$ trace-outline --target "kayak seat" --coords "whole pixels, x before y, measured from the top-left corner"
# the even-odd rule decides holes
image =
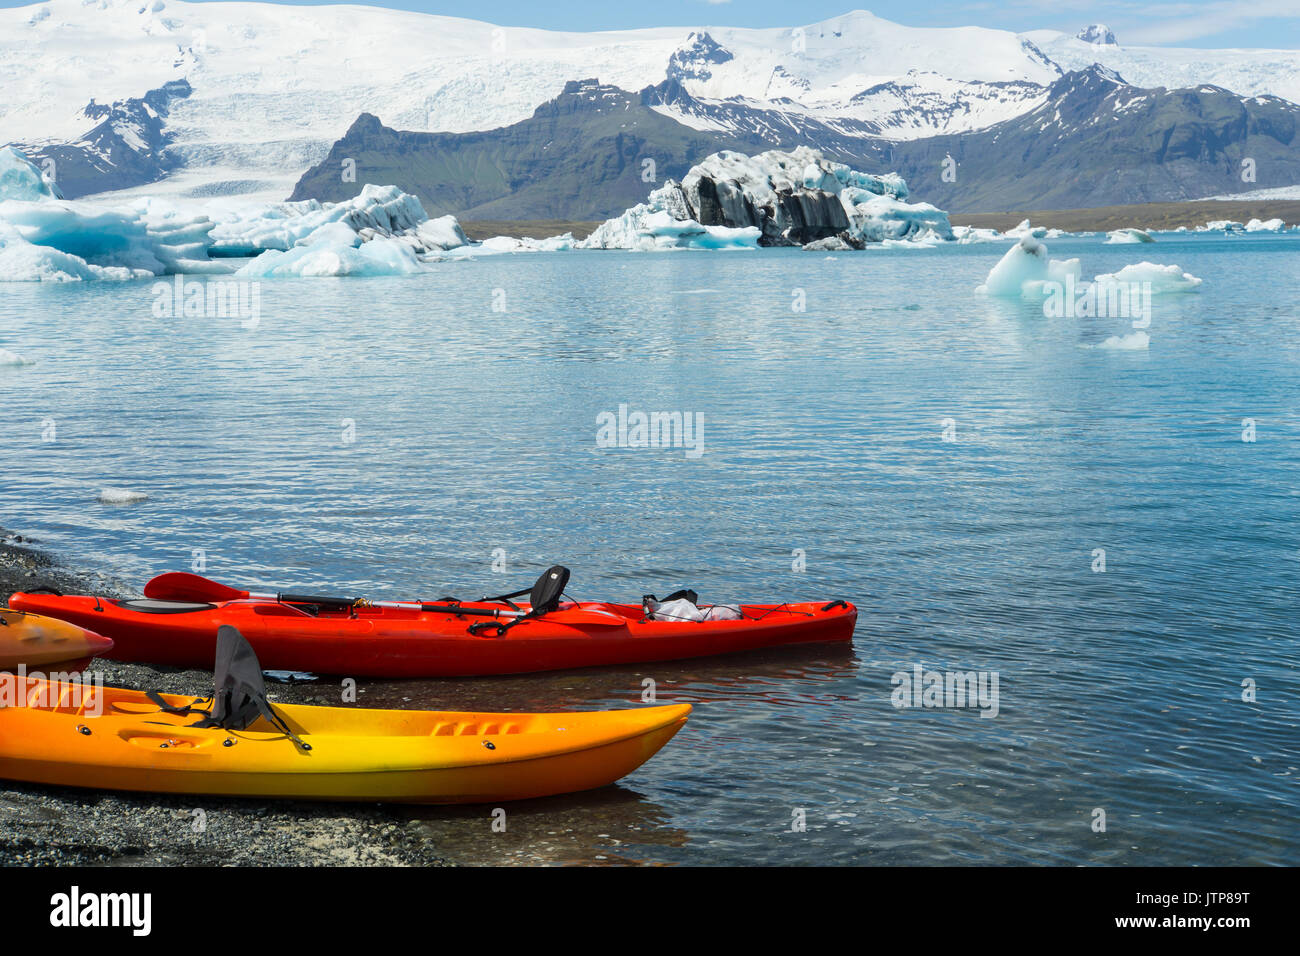
[[[174,614],[200,612],[216,609],[216,605],[207,603],[167,601],[148,599],[138,599],[136,600],[123,600],[115,602],[119,606],[137,612],[151,614]]]

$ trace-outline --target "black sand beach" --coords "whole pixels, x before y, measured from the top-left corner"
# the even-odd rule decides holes
[[[237,865],[250,866],[375,865],[450,865],[418,830],[419,822],[406,808],[369,805],[279,802],[133,794],[45,787],[0,781],[0,865]],[[23,535],[0,530],[0,602],[16,591],[45,584],[69,592],[124,596],[130,591],[122,582],[64,567]],[[96,661],[92,666],[106,684],[198,696],[212,691],[210,671],[166,669],[113,661]],[[288,703],[324,703],[319,684],[272,684],[271,698]]]

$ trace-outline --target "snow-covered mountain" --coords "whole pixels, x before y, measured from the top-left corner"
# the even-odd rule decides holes
[[[1171,88],[1213,84],[1249,95],[1271,93],[1300,101],[1300,55],[1289,51],[1199,51],[1124,47],[1101,27],[1083,31],[1088,40],[1052,32],[1017,34],[977,27],[912,29],[858,10],[817,24],[773,29],[684,27],[615,32],[572,33],[497,27],[484,22],[359,6],[309,6],[169,0],[46,0],[36,5],[0,10],[0,139],[38,157],[60,156],[59,168],[100,169],[104,189],[161,180],[141,189],[172,195],[238,195],[283,199],[364,112],[396,130],[455,133],[495,129],[524,121],[576,79],[591,77],[629,92],[675,82],[688,96],[656,104],[662,115],[697,131],[792,144],[804,129],[821,137],[874,138],[900,142],[985,129],[1037,109],[1062,73],[1102,61],[1137,86]],[[128,112],[152,91],[176,89],[183,80],[190,92],[172,97],[137,150],[127,122],[110,124],[122,142],[103,142],[105,117],[88,114],[90,104],[109,104]],[[94,190],[91,179],[73,192]]]
[[[1118,41],[1113,31],[1103,24],[1091,24],[1078,32],[1075,38],[1092,45],[1116,45]]]
[[[1214,87],[1174,90],[1136,88],[1105,67],[1095,66],[1063,75],[1046,89],[1043,101],[1026,113],[983,130],[892,141],[854,129],[850,121],[823,122],[807,115],[727,101],[697,101],[675,80],[632,93],[590,79],[570,83],[560,97],[541,105],[530,119],[491,131],[455,134],[402,131],[390,128],[366,113],[296,185],[292,199],[340,202],[356,197],[360,185],[339,175],[350,164],[377,182],[391,183],[418,197],[428,211],[469,219],[606,219],[645,199],[645,158],[654,159],[653,182],[686,177],[690,168],[719,149],[748,156],[776,147],[790,154],[810,145],[827,158],[874,176],[900,173],[922,199],[953,211],[1065,208],[1190,199],[1233,190],[1248,157],[1257,168],[1259,188],[1300,183],[1300,152],[1293,143],[1300,120],[1300,106],[1276,97],[1245,97]]]
[[[1300,50],[1236,49],[1215,50],[1184,48],[1127,46],[1104,26],[1094,25],[1077,36],[1051,31],[1031,31],[1022,35],[1066,71],[1085,69],[1094,63],[1099,63],[1122,75],[1129,83],[1148,88],[1164,87],[1169,89],[1211,86],[1221,87],[1245,96],[1272,95],[1300,103]],[[1087,34],[1100,38],[1088,40]]]

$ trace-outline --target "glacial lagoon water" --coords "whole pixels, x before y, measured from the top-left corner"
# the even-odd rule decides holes
[[[416,278],[263,281],[256,329],[227,318],[154,318],[152,284],[0,285],[0,344],[35,364],[0,368],[0,525],[34,537],[70,563],[136,583],[204,556],[208,575],[234,583],[395,597],[483,594],[522,587],[551,562],[571,566],[576,597],[630,600],[691,585],[707,600],[847,598],[861,608],[854,645],[518,678],[363,684],[368,706],[552,710],[640,705],[644,679],[654,679],[659,701],[696,703],[693,720],[659,756],[615,788],[510,807],[506,834],[492,833],[487,808],[399,810],[452,856],[467,862],[1300,864],[1300,681],[1295,619],[1300,585],[1300,236],[1190,237],[1119,247],[1092,238],[1048,241],[1053,258],[1082,257],[1085,277],[1145,259],[1177,265],[1206,280],[1199,294],[1155,297],[1148,350],[1095,349],[1125,321],[1044,318],[1038,306],[972,294],[1006,245],[839,253],[540,253],[445,263]],[[998,711],[894,707],[893,674],[926,669],[998,673]],[[597,415],[628,409],[693,413],[704,449],[597,447]],[[147,492],[147,502],[113,507],[95,501],[106,486]]]

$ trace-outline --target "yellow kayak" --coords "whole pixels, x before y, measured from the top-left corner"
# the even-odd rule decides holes
[[[275,704],[275,710],[307,747],[301,747],[261,718],[244,731],[188,727],[203,715],[168,714],[142,692],[0,675],[0,726],[0,778],[44,784],[165,793],[299,799],[423,803],[487,803],[548,796],[605,786],[632,772],[662,748],[686,722],[690,704],[616,711],[548,714],[403,711]],[[193,697],[161,697],[168,705],[179,708],[193,703]]]
[[[80,670],[89,659],[103,654],[112,649],[114,641],[69,623],[44,616],[0,607],[0,670],[13,670],[24,665],[27,669],[44,668],[54,664],[71,665],[64,670]]]

